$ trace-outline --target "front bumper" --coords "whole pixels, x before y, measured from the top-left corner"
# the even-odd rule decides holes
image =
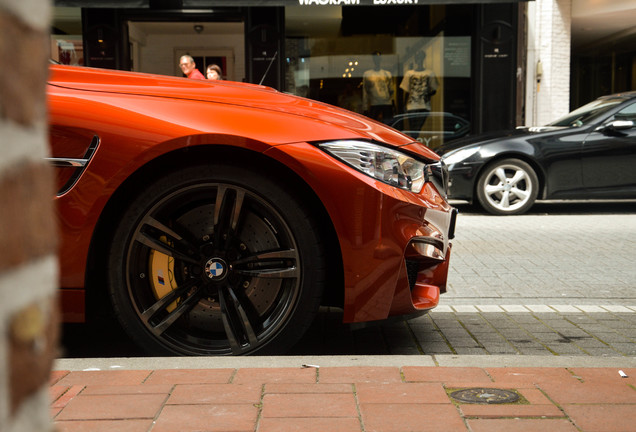
[[[474,198],[474,190],[477,173],[482,164],[459,163],[449,166],[449,198],[460,200],[464,200],[472,202]]]
[[[438,208],[425,207],[398,199],[379,192],[377,198],[380,203],[377,218],[378,224],[372,242],[349,245],[350,249],[343,248],[343,262],[345,266],[345,322],[359,322],[379,320],[393,316],[427,312],[438,304],[440,294],[446,292],[446,288],[451,250],[450,237],[454,229],[457,211],[449,206]],[[437,194],[437,190],[428,183],[420,198]]]
[[[341,163],[309,144],[291,144],[278,147],[267,153],[293,169],[306,180],[318,196],[329,214],[340,245],[344,278],[344,322],[362,322],[386,319],[391,316],[424,313],[437,305],[440,293],[445,293],[451,247],[450,240],[453,233],[457,214],[432,182],[427,182],[421,192],[417,194],[381,183]]]

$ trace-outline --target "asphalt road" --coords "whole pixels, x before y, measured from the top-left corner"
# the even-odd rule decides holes
[[[620,202],[540,202],[526,215],[502,217],[490,216],[471,206],[455,203],[460,211],[449,276],[449,292],[442,296],[439,307],[432,313],[412,320],[378,324],[355,330],[340,322],[340,310],[323,309],[309,332],[289,354],[294,355],[432,355],[439,354],[474,355],[593,356],[597,357],[636,356],[636,200]],[[134,357],[143,355],[116,326],[74,325],[63,326],[62,357]]]

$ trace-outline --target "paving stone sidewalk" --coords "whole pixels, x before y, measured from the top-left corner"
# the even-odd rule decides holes
[[[516,308],[505,311],[506,306],[452,306],[444,305],[427,315],[406,321],[380,323],[359,329],[353,329],[341,323],[341,313],[329,310],[321,312],[307,334],[291,352],[292,355],[438,355],[443,354],[474,355],[590,356],[595,357],[636,356],[636,307],[626,308],[614,313],[608,309],[590,311],[591,306],[570,307],[558,306],[550,312],[533,312],[544,308],[519,306],[525,308],[525,313]]]
[[[636,305],[636,267],[633,263],[636,256],[636,214],[567,214],[547,215],[537,214],[508,217],[496,217],[460,212],[450,265],[448,293],[442,296],[441,304],[459,305],[517,304],[576,305]]]
[[[91,431],[160,432],[216,431],[231,432],[369,432],[470,431],[631,432],[636,421],[636,368],[623,367],[618,362],[615,367],[590,368],[586,367],[485,367],[391,366],[247,368],[79,371],[57,370],[53,374],[49,391],[53,401],[51,410],[57,429],[61,432]],[[479,389],[488,396],[499,390],[511,391],[521,396],[518,402],[498,404],[462,404],[449,395],[458,389]],[[619,370],[629,377],[621,377]]]

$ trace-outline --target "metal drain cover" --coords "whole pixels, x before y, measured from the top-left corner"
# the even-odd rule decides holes
[[[488,388],[470,388],[468,389],[459,390],[449,393],[451,397],[459,402],[477,404],[498,404],[513,403],[519,400],[519,396],[517,393],[507,390]]]

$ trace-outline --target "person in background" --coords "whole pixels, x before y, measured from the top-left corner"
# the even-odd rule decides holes
[[[215,64],[212,64],[207,67],[206,71],[206,75],[207,79],[212,80],[222,80],[222,72],[221,67]]]
[[[194,79],[204,80],[205,78],[201,72],[197,69],[193,58],[189,55],[185,55],[180,58],[179,65],[182,71],[187,77],[187,78]]]

